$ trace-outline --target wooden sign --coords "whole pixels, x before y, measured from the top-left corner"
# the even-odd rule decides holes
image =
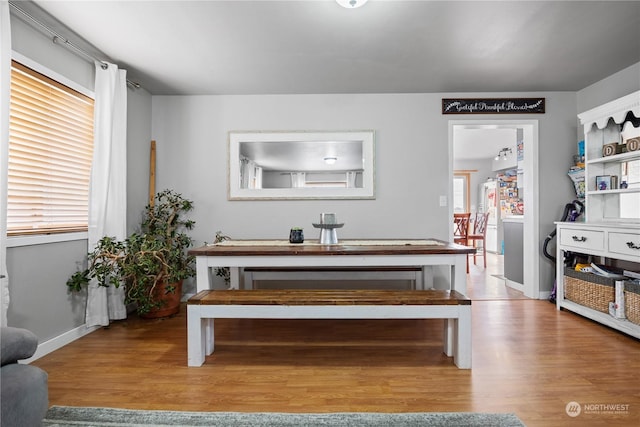
[[[602,152],[602,156],[605,157],[614,155],[619,154],[623,152],[623,145],[613,142],[615,143],[611,143],[603,145]]]
[[[462,98],[456,99],[442,98],[442,114],[540,114],[545,113],[545,98]]]
[[[626,142],[627,151],[640,151],[640,137],[634,137],[636,138],[631,138],[626,140],[625,142]]]

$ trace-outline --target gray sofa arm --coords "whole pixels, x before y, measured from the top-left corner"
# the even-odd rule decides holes
[[[37,349],[38,341],[37,336],[30,331],[25,329],[12,327],[0,327],[0,348],[1,366],[8,364],[17,362],[19,360],[26,359],[32,356]]]

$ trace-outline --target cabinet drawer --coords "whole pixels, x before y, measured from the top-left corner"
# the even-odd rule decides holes
[[[609,235],[608,241],[609,252],[618,254],[629,255],[638,257],[638,262],[640,262],[640,234],[626,233],[610,232]]]
[[[583,249],[600,251],[604,250],[604,231],[598,231],[582,229],[560,229],[560,245]]]

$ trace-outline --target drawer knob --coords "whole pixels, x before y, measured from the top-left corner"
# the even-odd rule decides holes
[[[578,242],[585,242],[587,240],[586,237],[582,236],[580,237],[573,235],[575,236],[572,236],[573,241]]]
[[[640,245],[633,244],[635,243],[633,242],[626,242],[627,246],[631,249],[640,249]]]

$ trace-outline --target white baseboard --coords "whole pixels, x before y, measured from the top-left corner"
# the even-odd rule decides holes
[[[542,300],[548,300],[551,294],[551,291],[540,291],[539,294],[539,299]]]
[[[513,289],[524,292],[524,285],[520,283],[505,278],[505,285]]]
[[[100,328],[100,326],[88,327],[84,324],[65,333],[40,344],[32,357],[23,361],[25,363],[29,363],[38,359],[90,333]]]

